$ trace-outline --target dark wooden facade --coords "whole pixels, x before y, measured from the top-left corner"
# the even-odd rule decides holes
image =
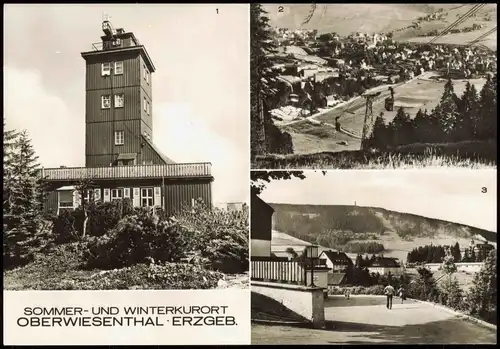
[[[114,30],[108,21],[103,21],[103,30],[106,35],[102,37],[101,43],[93,45],[94,51],[81,53],[86,62],[86,118],[85,167],[41,169],[40,174],[47,182],[49,191],[44,207],[47,212],[58,213],[62,209],[74,209],[82,202],[75,187],[82,178],[90,179],[93,185],[92,196],[95,201],[106,201],[122,198],[130,198],[135,206],[162,207],[168,215],[176,214],[183,206],[192,204],[201,198],[208,206],[212,207],[212,197],[211,184],[213,180],[210,163],[176,163],[162,153],[153,143],[152,92],[152,82],[151,75],[155,68],[144,46],[140,45],[134,34],[120,29]],[[115,105],[115,95],[123,96],[123,105]],[[111,96],[109,106],[102,103],[102,96]],[[120,132],[120,142],[115,141],[116,131]]]
[[[169,215],[174,215],[185,206],[191,206],[195,200],[202,199],[207,206],[213,206],[212,197],[211,184],[212,180],[210,178],[200,179],[136,179],[112,180],[96,180],[94,183],[94,191],[98,191],[94,195],[95,201],[112,201],[110,190],[115,189],[127,189],[126,197],[132,199],[134,206],[142,206],[141,198],[141,189],[148,188],[153,189],[153,207],[161,207]],[[59,192],[71,191],[71,195],[74,196],[73,191],[69,186],[78,184],[74,181],[66,183],[67,187],[63,186],[54,182],[53,191],[50,191],[46,199],[45,208],[45,212],[56,214],[60,211],[59,202]],[[72,209],[78,205],[77,200],[70,209]],[[156,190],[161,190],[157,194]],[[55,190],[59,188],[63,190]]]
[[[252,195],[251,198],[251,239],[259,240],[272,241],[272,216],[274,212],[273,208],[256,195]]]
[[[165,160],[160,156],[156,156],[150,151],[143,151],[145,146],[144,137],[151,140],[153,135],[152,80],[151,74],[155,69],[144,46],[136,45],[137,41],[132,33],[123,33],[117,36],[121,38],[120,45],[110,46],[106,44],[108,37],[103,37],[103,45],[106,49],[81,53],[86,62],[86,167],[115,165],[120,153],[137,153],[136,164],[152,163],[157,164],[166,164]],[[123,144],[115,145],[115,132],[123,132],[124,138]],[[109,108],[103,108],[102,96],[110,96]],[[116,95],[123,96],[123,106],[116,106],[115,101]],[[103,64],[109,64],[109,72],[103,73]],[[121,72],[116,67],[116,63],[121,64]]]

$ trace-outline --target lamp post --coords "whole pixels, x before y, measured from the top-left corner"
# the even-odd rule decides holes
[[[306,258],[310,260],[311,268],[311,287],[315,287],[314,282],[314,260],[319,257],[318,256],[319,248],[317,245],[310,245],[306,247]]]

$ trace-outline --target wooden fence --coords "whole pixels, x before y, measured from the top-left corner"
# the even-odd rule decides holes
[[[259,281],[274,282],[302,285],[306,285],[306,277],[307,269],[303,267],[303,263],[295,261],[285,261],[263,260],[251,260],[251,280]]]

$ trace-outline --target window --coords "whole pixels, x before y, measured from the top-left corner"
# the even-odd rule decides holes
[[[104,76],[109,76],[111,73],[111,63],[107,62],[109,63],[102,63],[101,66],[101,75]]]
[[[149,85],[149,80],[150,74],[148,70],[146,70],[146,81]]]
[[[123,189],[119,188],[121,189],[112,189],[111,192],[111,200],[118,200],[123,199]]]
[[[73,208],[74,203],[73,202],[73,192],[70,190],[62,190],[64,191],[59,191],[59,208]]]
[[[124,131],[115,131],[115,145],[123,145],[124,143]]]
[[[150,104],[148,100],[147,102],[147,106],[146,111],[149,116],[150,113]]]
[[[114,105],[117,109],[118,108],[124,107],[124,94],[117,94],[116,96],[115,94],[115,98]]]
[[[143,76],[144,80],[146,80],[147,70],[146,66],[144,64],[143,67]]]
[[[102,109],[108,109],[110,108],[111,96],[109,95],[105,95],[101,96],[101,105]]]
[[[122,75],[123,73],[123,61],[118,61],[114,63],[114,74],[117,75]]]
[[[151,207],[154,205],[153,194],[153,188],[141,188],[141,206],[146,207]]]
[[[94,191],[91,189],[89,189],[85,191],[85,194],[83,198],[85,202],[95,201],[94,200]]]
[[[144,99],[144,111],[147,111],[147,100],[145,96]]]

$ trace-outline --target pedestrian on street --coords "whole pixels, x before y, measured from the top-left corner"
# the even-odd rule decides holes
[[[392,300],[395,293],[395,289],[389,284],[384,288],[384,294],[385,294],[387,298],[387,302],[386,305],[387,309],[392,309]]]
[[[398,295],[399,295],[401,299],[401,303],[403,304],[403,303],[406,298],[406,292],[403,286],[401,286],[398,291]]]
[[[349,301],[350,297],[350,291],[351,290],[347,289],[345,291],[345,296]]]

